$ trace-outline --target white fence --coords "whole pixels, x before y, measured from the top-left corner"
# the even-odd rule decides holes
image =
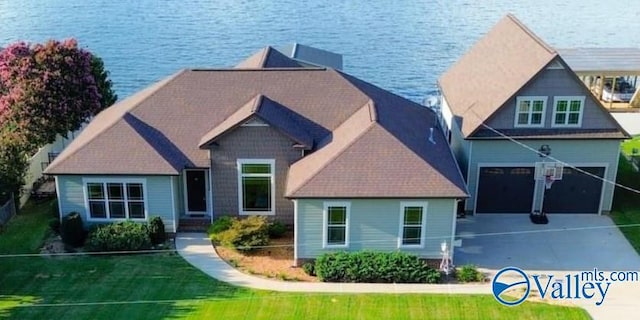
[[[43,177],[43,172],[46,168],[61,151],[65,149],[74,138],[83,130],[86,125],[83,125],[79,130],[69,133],[67,139],[59,135],[54,142],[39,149],[29,160],[29,168],[25,180],[25,184],[20,199],[20,206],[24,205],[29,198],[31,194],[34,182]]]

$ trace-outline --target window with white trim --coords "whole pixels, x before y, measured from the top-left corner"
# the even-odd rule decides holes
[[[90,220],[130,219],[135,220],[146,220],[147,218],[144,191],[144,182],[94,181],[85,182],[87,214]]]
[[[275,197],[275,160],[271,159],[239,159],[237,164],[238,166],[238,191],[240,214],[245,215],[257,214],[264,215],[273,215],[275,211],[274,209]]]
[[[401,202],[400,223],[399,247],[424,247],[425,241],[426,218],[427,210],[427,202]]]
[[[538,97],[523,96],[517,97],[516,102],[515,127],[540,127],[544,126],[545,112],[547,97],[541,96]]]
[[[562,126],[571,127],[577,127],[581,126],[582,117],[584,106],[585,96],[556,96],[554,99],[553,126],[562,127]]]
[[[324,205],[323,215],[324,225],[324,248],[341,247],[348,247],[349,239],[349,225],[350,203],[346,202],[325,202]]]

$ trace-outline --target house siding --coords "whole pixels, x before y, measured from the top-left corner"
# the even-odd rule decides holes
[[[471,142],[463,138],[460,126],[459,125],[458,117],[453,114],[445,97],[442,96],[441,112],[442,114],[443,126],[447,127],[451,135],[450,146],[462,173],[463,177],[467,180],[468,162],[470,154]]]
[[[211,146],[211,158],[214,216],[223,215],[237,215],[239,211],[238,204],[238,184],[237,159],[275,159],[275,218],[289,225],[293,225],[293,203],[284,197],[287,174],[291,164],[301,158],[302,154],[301,150],[293,148],[293,141],[270,126],[240,126],[218,140],[217,145]]]
[[[570,70],[566,69],[545,69],[540,75],[535,78],[511,99],[506,102],[487,122],[489,126],[500,129],[509,129],[514,128],[516,107],[516,98],[519,96],[547,96],[547,102],[545,112],[545,128],[552,128],[554,101],[554,96],[585,96],[585,101],[581,128],[586,129],[616,129],[617,126],[615,122],[599,104],[584,85],[572,75]]]
[[[609,181],[616,181],[619,152],[619,140],[522,140],[520,142],[536,150],[543,144],[549,145],[551,149],[551,156],[561,161],[577,166],[606,166],[605,178]],[[473,212],[477,193],[478,166],[532,166],[543,160],[535,152],[508,140],[473,140],[473,151],[468,178],[468,185],[470,196],[465,205],[465,210]],[[601,206],[602,211],[607,212],[611,210],[614,188],[611,183],[604,183]],[[543,192],[544,182],[538,181],[535,187],[534,210],[540,210],[539,206]]]
[[[58,185],[60,198],[58,199],[61,210],[61,215],[65,215],[71,212],[77,212],[81,214],[85,225],[89,226],[98,222],[90,221],[89,222],[84,200],[83,178],[98,179],[141,179],[146,180],[147,212],[148,218],[160,215],[165,225],[166,232],[175,232],[174,225],[178,223],[174,219],[171,189],[172,180],[171,176],[72,176],[62,175],[58,177]]]
[[[325,201],[332,202],[336,199],[297,199],[298,208],[297,227],[296,255],[298,259],[312,259],[326,252],[345,250],[352,251],[367,249],[385,251],[402,251],[414,254],[424,258],[437,259],[441,258],[440,245],[444,239],[451,245],[456,203],[455,199],[412,199],[408,200],[396,199],[357,199],[349,200],[341,199],[337,201],[350,203],[349,240],[349,248],[333,249],[323,249],[323,205]],[[398,248],[398,240],[400,229],[400,210],[402,201],[419,202],[427,202],[426,231],[425,247],[417,249]]]

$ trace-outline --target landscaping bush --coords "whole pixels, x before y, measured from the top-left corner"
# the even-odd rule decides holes
[[[148,227],[147,227],[150,240],[152,245],[156,245],[166,242],[166,234],[164,224],[161,218],[156,216],[152,218],[149,222]]]
[[[223,232],[229,229],[234,221],[234,220],[238,220],[230,216],[222,216],[218,218],[209,226],[209,227],[207,231],[209,235],[210,238],[215,241],[219,241],[217,238],[218,235]]]
[[[146,225],[130,221],[121,222],[99,226],[90,233],[86,248],[89,251],[130,251],[145,250],[151,248],[151,240],[149,236],[148,229]]]
[[[455,274],[457,281],[462,282],[482,282],[485,278],[484,274],[478,271],[474,265],[463,265],[460,269],[456,270],[456,274]]]
[[[357,252],[341,252],[327,253],[318,257],[315,263],[315,272],[320,280],[326,282],[356,282],[379,283],[437,283],[440,279],[440,273],[436,270],[430,267],[416,256],[401,252],[390,252],[361,251]]]
[[[86,238],[86,231],[85,231],[82,219],[79,213],[75,212],[71,212],[71,213],[64,217],[63,218],[60,227],[60,234],[62,239],[65,244],[75,247],[79,247],[83,245]]]
[[[303,271],[308,275],[312,276],[316,276],[315,268],[315,264],[312,262],[307,262],[302,265],[302,267]]]
[[[232,218],[232,225],[225,231],[218,233],[215,237],[222,245],[244,251],[251,251],[257,246],[266,246],[269,242],[268,228],[269,224],[267,220],[264,216],[252,216],[245,219],[240,219]]]
[[[272,238],[281,238],[286,233],[287,229],[286,225],[285,225],[281,222],[276,220],[270,223],[268,229],[269,237]]]

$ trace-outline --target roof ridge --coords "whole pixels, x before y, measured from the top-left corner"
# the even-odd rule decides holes
[[[263,53],[262,53],[259,65],[262,67],[260,68],[265,68],[266,62],[267,64],[269,53],[270,55],[271,47],[269,46],[267,46],[261,50],[263,50]]]
[[[284,67],[262,68],[238,68],[232,67],[234,68],[196,68],[184,69],[193,72],[218,72],[231,71],[235,72],[252,71],[322,71],[333,70],[332,68],[324,67]]]
[[[252,98],[254,102],[251,108],[251,113],[254,114],[258,113],[262,106],[263,99],[266,98],[263,94],[260,93],[258,94]]]
[[[377,122],[377,111],[375,102],[371,99],[370,98],[366,105],[368,105],[370,120],[373,122]]]
[[[286,192],[291,195],[300,190],[308,184],[321,172],[330,164],[347,150],[356,142],[364,136],[368,132],[374,127],[375,122],[371,122],[365,130],[360,133],[342,148],[326,161],[311,175],[307,178],[305,182],[292,191]],[[298,161],[304,160],[306,158],[303,158]],[[290,170],[287,175],[287,177],[290,173]],[[317,152],[321,150],[315,151]]]
[[[525,25],[516,17],[511,13],[509,13],[505,16],[509,19],[514,23],[523,31],[528,35],[542,47],[550,53],[552,53],[556,55],[558,55],[557,51],[543,40],[530,29]]]

